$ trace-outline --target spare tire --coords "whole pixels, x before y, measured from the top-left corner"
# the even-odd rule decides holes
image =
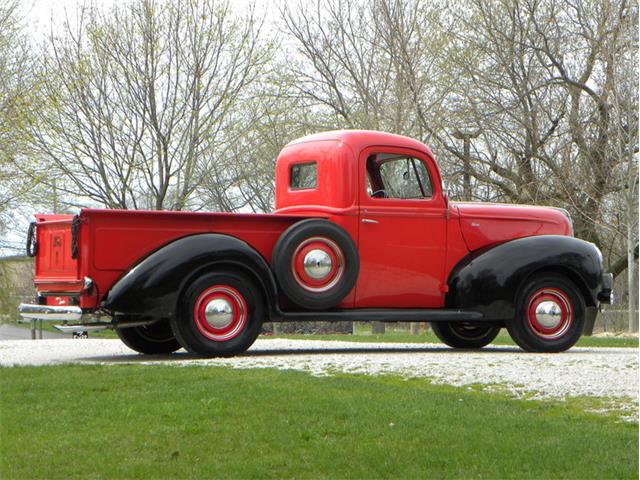
[[[313,310],[319,310],[334,307],[353,289],[359,272],[359,258],[356,246],[349,234],[342,228],[336,224],[326,220],[310,219],[296,223],[283,232],[274,248],[272,258],[272,267],[282,292],[292,301],[301,307]]]

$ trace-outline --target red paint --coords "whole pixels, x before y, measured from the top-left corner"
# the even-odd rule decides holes
[[[68,292],[78,294],[82,288],[82,282],[79,270],[79,261],[71,258],[71,229],[72,215],[36,215],[37,227],[37,254],[35,260],[35,287],[40,291]]]
[[[62,306],[71,305],[71,297],[67,296],[49,296],[51,297],[46,297],[46,305],[55,306]]]
[[[276,164],[276,214],[248,214],[105,210],[85,209],[80,212],[79,253],[77,260],[71,258],[71,215],[38,215],[36,274],[35,282],[39,291],[46,294],[73,292],[80,297],[80,306],[87,309],[95,308],[114,283],[145,256],[176,239],[189,235],[211,232],[231,235],[247,242],[269,262],[277,239],[286,228],[303,218],[325,218],[338,224],[350,234],[359,249],[361,266],[356,288],[338,305],[342,308],[369,307],[443,307],[448,275],[456,264],[472,250],[524,236],[548,234],[571,235],[570,223],[560,211],[551,208],[461,203],[448,203],[442,191],[440,174],[434,156],[424,144],[410,138],[379,132],[357,131],[335,131],[305,137],[286,146],[279,155]],[[396,154],[410,156],[422,162],[431,178],[433,192],[431,198],[406,200],[370,197],[367,192],[367,158],[372,154]],[[290,189],[291,165],[310,162],[317,163],[317,188]],[[302,280],[313,286],[313,279],[306,278],[300,264],[299,254],[292,267]],[[84,276],[94,279],[94,289],[82,293]]]
[[[360,200],[359,249],[361,260],[360,274],[356,286],[356,307],[386,307],[390,305],[406,307],[441,307],[444,303],[444,296],[440,289],[445,270],[447,220],[445,214],[446,207],[441,188],[439,173],[431,153],[425,147],[422,152],[409,148],[381,146],[365,148],[360,154],[359,165],[359,196]],[[366,191],[366,160],[371,155],[380,153],[406,155],[416,158],[424,163],[432,179],[433,193],[431,199],[412,199],[372,198]],[[377,190],[379,186],[373,185],[372,190]]]
[[[564,214],[559,210],[554,208],[504,204],[476,203],[461,203],[455,202],[451,205],[459,212],[461,232],[470,251],[476,250],[485,246],[501,243],[505,241],[526,236],[553,234],[570,236],[572,233],[571,226]]]

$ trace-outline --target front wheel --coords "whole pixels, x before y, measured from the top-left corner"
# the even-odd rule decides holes
[[[124,344],[133,350],[145,354],[166,354],[171,353],[181,348],[180,344],[176,340],[172,332],[168,321],[164,320],[160,320],[152,324],[138,327],[116,328],[115,331]]]
[[[466,322],[457,322],[437,323],[433,322],[432,328],[436,336],[445,344],[455,348],[477,349],[485,346],[492,342],[500,331],[500,327],[490,326]]]
[[[192,353],[210,357],[221,356],[232,356],[246,351],[254,342],[260,332],[265,312],[262,292],[254,282],[244,274],[229,271],[204,274],[192,282],[182,294],[177,314],[171,321],[171,326],[176,338],[185,349]]]
[[[509,332],[514,341],[524,350],[534,352],[560,352],[571,348],[578,340],[583,332],[586,314],[586,307],[584,299],[576,285],[564,276],[549,273],[537,275],[528,280],[521,288],[516,303],[516,315],[507,326]]]

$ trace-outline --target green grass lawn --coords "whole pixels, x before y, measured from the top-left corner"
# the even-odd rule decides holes
[[[392,376],[373,377],[342,375],[318,378],[301,372],[266,370],[238,370],[210,367],[140,366],[94,366],[17,367],[0,369],[2,384],[0,407],[1,458],[0,478],[327,478],[638,478],[638,425],[618,422],[613,416],[599,416],[581,411],[577,404],[518,400],[447,386],[434,386],[424,379],[406,380]]]
[[[350,341],[357,342],[390,342],[413,343],[441,343],[439,339],[430,330],[424,333],[417,335],[411,335],[405,331],[398,330],[389,330],[384,334],[371,334],[371,329],[366,326],[358,328],[355,335],[347,334],[334,334],[330,335],[322,334],[287,334],[277,335],[271,338],[309,339]],[[637,337],[606,337],[582,336],[575,346],[588,347],[639,347],[639,342]],[[504,329],[492,343],[495,345],[516,345]]]

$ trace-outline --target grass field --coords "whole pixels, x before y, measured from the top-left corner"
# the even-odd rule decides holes
[[[361,478],[638,478],[638,425],[617,422],[614,417],[584,413],[577,404],[513,400],[501,396],[390,376],[374,377],[341,375],[319,378],[302,373],[271,370],[236,370],[221,367],[75,366],[1,368],[1,478]]]
[[[430,330],[424,333],[417,335],[411,335],[400,330],[389,330],[384,334],[371,334],[369,327],[361,327],[357,330],[355,335],[345,334],[335,334],[331,335],[321,334],[289,334],[277,335],[272,338],[332,340],[363,342],[389,342],[412,343],[441,343],[439,339]],[[582,336],[576,345],[580,347],[633,347],[637,348],[639,345],[638,337],[622,336],[618,337]],[[516,345],[504,329],[492,343],[495,345]]]

